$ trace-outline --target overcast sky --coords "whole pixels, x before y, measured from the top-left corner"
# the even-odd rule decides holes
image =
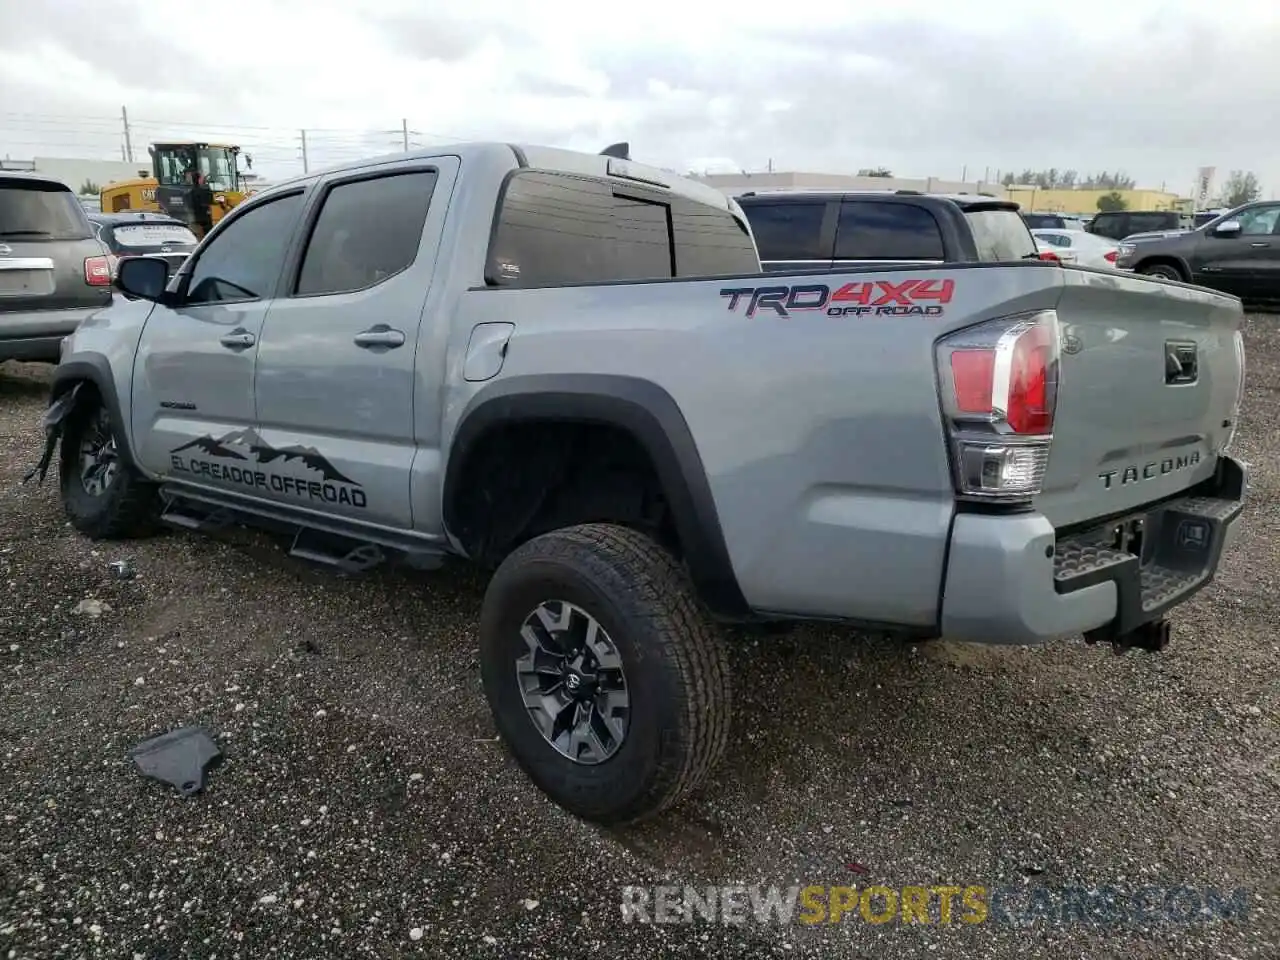
[[[301,171],[298,128],[307,128],[312,167],[399,148],[401,118],[408,119],[415,145],[458,139],[520,140],[593,150],[626,138],[637,158],[680,169],[766,168],[840,172],[885,165],[902,176],[980,177],[984,171],[1055,167],[1085,172],[1122,169],[1145,185],[1189,192],[1199,165],[1256,170],[1269,196],[1280,191],[1280,2],[1027,2],[779,2],[511,0],[257,0],[244,4],[110,0],[0,0],[0,156],[121,157],[120,105],[128,105],[136,154],[145,158],[145,143],[164,136],[234,140],[255,156],[255,170],[274,177]]]

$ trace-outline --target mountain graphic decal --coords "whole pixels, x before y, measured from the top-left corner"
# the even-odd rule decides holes
[[[173,455],[193,448],[211,456],[264,464],[299,462],[309,469],[318,472],[325,481],[360,486],[342,473],[315,448],[293,445],[278,448],[270,445],[251,427],[230,432],[216,438],[210,435],[201,436],[171,450]]]
[[[177,453],[191,449],[196,449],[211,456],[224,457],[239,460],[248,460],[247,456],[227,447],[223,441],[207,435],[195,439],[172,450],[171,453]]]

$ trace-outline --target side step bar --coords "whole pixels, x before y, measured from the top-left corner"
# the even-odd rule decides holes
[[[177,528],[204,533],[214,533],[231,526],[238,525],[293,534],[289,555],[306,561],[331,567],[345,574],[363,573],[395,557],[418,570],[433,570],[443,565],[447,555],[440,545],[413,536],[350,524],[331,518],[319,518],[255,501],[232,500],[173,484],[165,484],[160,491],[164,506],[161,521]]]

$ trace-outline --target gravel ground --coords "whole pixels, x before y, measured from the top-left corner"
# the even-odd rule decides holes
[[[1276,534],[1280,532],[1280,339],[1276,318],[1254,316],[1249,327],[1249,398],[1235,452],[1254,464],[1254,489],[1242,536],[1215,583],[1181,611],[1169,651],[1120,657],[1074,640],[1036,649],[994,649],[942,643],[909,648],[820,629],[733,645],[739,702],[734,749],[705,792],[657,824],[611,833],[576,821],[544,801],[502,752],[480,691],[474,636],[483,581],[464,570],[419,577],[393,571],[347,581],[288,559],[273,541],[245,532],[214,539],[177,533],[127,545],[89,545],[64,523],[54,488],[17,485],[38,454],[47,368],[6,364],[0,374],[0,637],[0,953],[13,957],[554,957],[735,956],[1261,958],[1280,957],[1280,704]],[[1244,919],[1099,927],[1085,923],[878,925],[640,925],[619,920],[623,884],[979,885],[1017,888],[1189,886],[1250,890]],[[187,800],[135,774],[124,755],[136,741],[193,722],[216,730],[226,757],[203,795]],[[127,558],[138,577],[116,580],[107,565]],[[75,610],[86,598],[102,603],[100,616]]]

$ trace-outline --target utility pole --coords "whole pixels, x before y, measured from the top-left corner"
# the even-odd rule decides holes
[[[409,150],[409,132],[407,118],[402,119],[402,127],[403,149],[406,154]]]
[[[300,130],[301,138],[301,156],[304,169],[304,173],[309,172],[307,146],[306,132],[305,128]]]
[[[961,182],[967,182],[967,165],[962,166],[962,175]]]
[[[127,107],[122,105],[122,119],[124,139],[125,156],[128,162],[132,163],[134,159],[131,142],[131,134],[127,111]]]

